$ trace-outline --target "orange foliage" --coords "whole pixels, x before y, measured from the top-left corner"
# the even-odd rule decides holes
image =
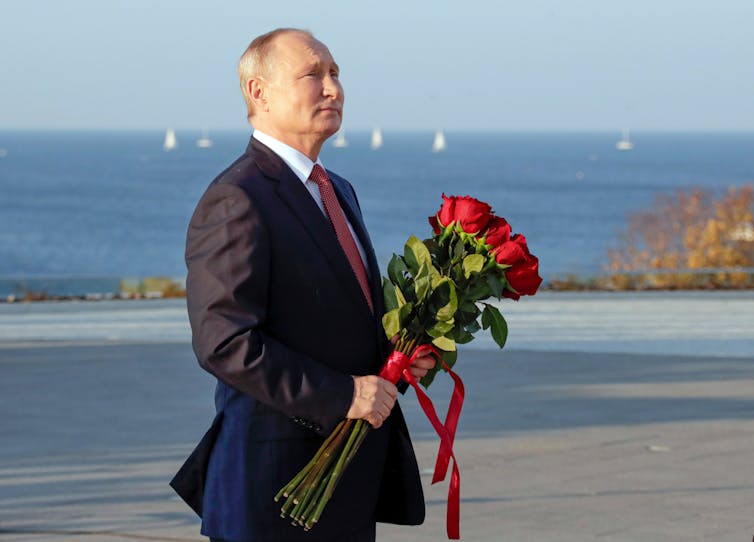
[[[630,215],[626,230],[620,233],[618,248],[609,252],[609,270],[612,275],[614,287],[625,288],[640,282],[647,286],[663,288],[726,287],[738,288],[754,286],[754,280],[750,273],[734,269],[754,267],[754,185],[728,188],[726,193],[716,200],[705,190],[678,191],[674,197],[664,196],[657,198],[651,209]]]

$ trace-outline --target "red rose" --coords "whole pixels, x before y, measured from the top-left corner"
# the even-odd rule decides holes
[[[441,232],[441,228],[438,222],[438,220],[437,216],[431,216],[429,217],[428,218],[429,222],[432,227],[435,234],[439,234]]]
[[[443,193],[442,195],[443,203],[440,209],[436,215],[437,220],[442,227],[446,227],[452,223],[455,219],[454,210],[455,212],[455,197],[448,197]]]
[[[476,234],[484,230],[492,218],[491,209],[490,205],[469,196],[460,197],[454,196],[449,197],[443,194],[443,203],[436,216],[438,222],[441,227],[446,227],[455,221],[465,233]]]
[[[531,255],[527,255],[525,260],[513,266],[505,272],[506,278],[510,286],[515,292],[504,290],[503,296],[517,299],[522,295],[534,295],[542,282],[542,278],[538,274],[538,257]]]
[[[503,243],[494,250],[496,262],[502,265],[508,265],[512,266],[520,262],[525,261],[526,257],[530,254],[524,236],[520,234],[516,234],[511,237],[509,241]]]
[[[456,198],[454,215],[455,220],[459,222],[464,232],[471,234],[476,234],[484,230],[487,226],[492,218],[491,209],[490,205],[469,196]]]
[[[512,236],[509,240],[492,251],[498,264],[512,266],[504,272],[509,285],[514,291],[504,289],[503,296],[518,300],[521,295],[534,295],[542,281],[538,274],[538,258],[529,252],[525,237],[519,233]]]
[[[502,245],[510,240],[511,227],[505,219],[501,217],[494,216],[490,222],[486,234],[486,244],[497,247]]]
[[[512,291],[506,288],[505,290],[504,288],[502,295],[506,298],[512,299],[516,301],[520,299],[521,296],[515,292]]]

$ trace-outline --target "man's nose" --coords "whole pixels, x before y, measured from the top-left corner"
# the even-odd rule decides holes
[[[342,94],[342,88],[340,84],[337,79],[329,75],[327,75],[324,80],[323,85],[323,95],[334,98],[339,98]]]

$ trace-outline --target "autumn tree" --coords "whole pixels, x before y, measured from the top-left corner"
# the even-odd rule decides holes
[[[621,288],[636,287],[679,288],[710,287],[754,287],[751,273],[737,269],[754,267],[754,186],[731,187],[717,199],[703,189],[679,190],[672,196],[659,196],[649,210],[629,215],[627,228],[619,234],[618,247],[609,252],[609,270],[613,287]]]

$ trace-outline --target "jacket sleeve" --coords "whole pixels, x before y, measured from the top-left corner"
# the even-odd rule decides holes
[[[346,415],[353,398],[353,379],[299,352],[294,351],[265,332],[266,315],[269,298],[270,260],[271,252],[269,233],[263,218],[243,188],[231,184],[213,183],[197,205],[189,225],[186,248],[188,313],[192,331],[192,344],[200,365],[226,384],[292,417],[300,417],[311,421],[320,434],[327,434]]]

